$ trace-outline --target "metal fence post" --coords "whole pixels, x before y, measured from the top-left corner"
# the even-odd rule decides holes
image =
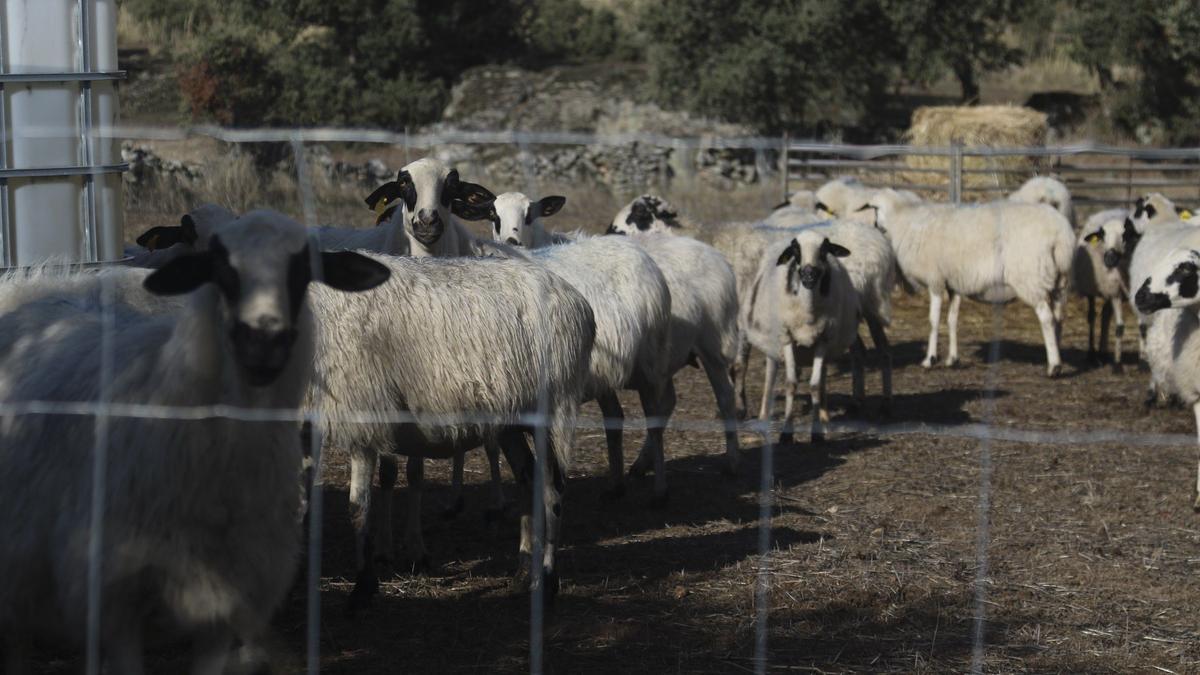
[[[781,164],[782,182],[783,193],[782,200],[789,200],[790,178],[789,143],[789,135],[785,131],[782,137]]]
[[[950,164],[949,201],[956,204],[961,203],[962,198],[963,156],[963,149],[960,144],[956,143],[952,147],[952,152],[950,158]]]

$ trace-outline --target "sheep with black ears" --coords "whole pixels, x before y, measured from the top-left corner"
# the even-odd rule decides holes
[[[467,218],[492,221],[496,238],[525,247],[534,245],[528,256],[565,280],[580,292],[592,307],[596,322],[596,337],[593,349],[587,397],[595,399],[604,414],[611,482],[608,494],[615,496],[623,493],[622,426],[624,415],[616,393],[622,389],[637,389],[647,421],[647,435],[642,454],[652,455],[655,468],[654,506],[666,505],[667,491],[664,464],[663,431],[673,410],[675,395],[668,365],[672,298],[663,274],[648,253],[631,240],[617,237],[588,237],[578,234],[572,243],[544,246],[555,238],[538,223],[540,217],[560,209],[566,198],[549,197],[534,201],[520,193],[503,193],[492,203],[470,208],[475,212]],[[729,470],[736,468],[736,453],[729,456]]]
[[[1127,212],[1123,209],[1111,209],[1093,214],[1085,224],[1079,236],[1072,268],[1074,292],[1087,299],[1088,341],[1087,359],[1096,363],[1107,351],[1110,322],[1115,318],[1116,325],[1112,359],[1114,371],[1121,372],[1122,344],[1125,326],[1123,304],[1128,296],[1128,277],[1129,259],[1127,245],[1131,240],[1127,228],[1132,229],[1132,225],[1127,223]],[[1099,349],[1097,353],[1095,334],[1096,308],[1097,297],[1102,304]]]
[[[1062,372],[1059,339],[1076,240],[1069,222],[1051,206],[1003,200],[974,205],[920,203],[907,204],[890,189],[877,192],[867,204],[877,211],[879,225],[886,231],[895,252],[901,278],[909,288],[922,287],[929,291],[931,330],[923,366],[929,369],[937,358],[937,339],[943,293],[950,293],[948,366],[958,362],[957,319],[962,296],[998,305],[1017,298],[1034,309],[1041,326],[1047,357],[1047,374],[1053,378]]]
[[[1134,300],[1139,311],[1156,316],[1156,325],[1160,320],[1170,324],[1171,344],[1169,348],[1150,352],[1151,368],[1169,377],[1171,391],[1192,407],[1200,437],[1200,359],[1200,252],[1193,247],[1179,247],[1160,259],[1138,287]],[[1200,467],[1198,467],[1194,509],[1200,512]],[[1161,312],[1169,312],[1168,316],[1158,317]]]
[[[676,208],[663,198],[652,194],[643,194],[630,202],[615,215],[605,234],[632,234],[636,232],[670,232],[684,225]]]
[[[746,327],[746,338],[768,357],[768,390],[773,389],[777,363],[783,361],[788,378],[781,443],[791,443],[797,354],[800,349],[812,352],[812,368],[810,381],[813,410],[811,432],[814,443],[824,439],[823,425],[829,419],[825,394],[825,361],[838,357],[848,349],[852,350],[854,393],[857,402],[863,399],[862,348],[856,331],[860,316],[858,295],[847,271],[839,260],[851,256],[852,252],[832,241],[822,232],[810,230],[800,233],[788,242],[769,248],[764,255],[752,292],[752,301],[742,308],[739,323]]]
[[[179,255],[205,250],[209,236],[215,227],[235,220],[237,215],[225,207],[211,203],[202,205],[183,215],[178,226],[158,226],[150,228],[136,239],[137,246],[129,246],[124,253],[131,258],[125,263],[131,266],[157,269]]]
[[[408,555],[418,561],[427,559],[420,524],[420,495],[424,458],[446,459],[494,440],[503,447],[519,480],[528,488],[533,469],[524,435],[541,409],[546,416],[548,451],[542,469],[546,488],[539,502],[545,510],[546,546],[542,563],[549,594],[556,592],[555,550],[560,538],[562,499],[566,472],[570,467],[578,406],[585,393],[595,332],[593,312],[580,293],[542,266],[524,260],[489,257],[421,258],[375,257],[391,271],[392,283],[349,298],[318,292],[311,297],[315,313],[323,319],[318,335],[315,386],[309,400],[320,402],[326,444],[349,451],[351,459],[350,504],[358,545],[359,574],[351,598],[352,606],[359,606],[377,591],[371,532],[371,482],[382,453],[408,455],[409,513],[404,537]],[[533,534],[529,513],[522,517],[521,573],[528,572]],[[413,415],[416,421],[391,425],[386,414],[373,422],[355,417],[374,411],[395,411]],[[381,485],[388,491],[392,486],[381,477]],[[381,501],[385,514],[391,499]]]
[[[1077,221],[1074,206],[1068,189],[1065,184],[1056,179],[1043,176],[1036,176],[1029,179],[1016,190],[1008,196],[1008,200],[1026,203],[1039,203],[1046,204],[1056,209],[1074,227]]]
[[[296,420],[252,421],[221,417],[193,419],[112,416],[101,425],[86,415],[27,414],[9,417],[0,429],[0,529],[6,544],[0,552],[0,626],[12,643],[38,629],[81,642],[86,628],[81,608],[87,606],[92,483],[98,429],[106,430],[107,459],[101,546],[101,652],[109,672],[141,673],[143,631],[150,622],[170,624],[194,642],[194,672],[221,672],[234,636],[250,641],[260,634],[288,591],[300,549],[298,526],[300,451]],[[7,308],[0,326],[0,398],[7,402],[40,401],[71,403],[106,400],[121,404],[181,407],[224,405],[261,412],[299,408],[311,377],[315,327],[306,297],[312,277],[341,290],[362,291],[387,280],[387,269],[355,253],[315,254],[309,250],[303,227],[275,213],[255,212],[215,229],[207,251],[180,256],[157,271],[114,269],[95,274],[41,272],[29,278],[0,281],[4,297],[26,296],[31,301]],[[147,313],[137,306],[109,301],[108,286],[128,289],[133,280],[155,294],[190,293],[179,312]],[[112,345],[111,377],[101,382],[103,344]],[[55,498],[48,503],[38,485],[53,487]],[[72,289],[71,293],[46,293],[46,286]]]
[[[367,204],[379,214],[379,224],[387,226],[399,226],[408,240],[409,254],[415,257],[439,257],[479,255],[479,241],[471,234],[457,217],[463,206],[494,200],[495,196],[483,186],[462,180],[457,170],[435,158],[425,157],[408,164],[399,171],[397,179],[377,188],[367,199]]]

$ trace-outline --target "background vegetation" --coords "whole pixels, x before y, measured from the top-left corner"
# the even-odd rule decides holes
[[[449,100],[449,89],[467,69],[484,64],[513,64],[535,69],[557,64],[608,64],[645,69],[643,96],[665,107],[742,124],[770,133],[880,138],[920,100],[897,110],[897,96],[949,83],[964,103],[979,102],[981,79],[1016,72],[1034,62],[1080,71],[1096,83],[1095,101],[1100,132],[1150,143],[1200,143],[1200,4],[1192,0],[1061,0],[1044,4],[1025,0],[761,0],[339,0],[124,0],[124,9],[151,47],[170,55],[185,115],[232,125],[316,125],[416,126],[437,121]]]

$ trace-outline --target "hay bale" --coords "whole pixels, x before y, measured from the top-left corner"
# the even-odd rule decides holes
[[[985,147],[999,148],[1044,146],[1048,131],[1047,115],[1025,107],[1004,105],[965,107],[943,106],[920,107],[914,111],[911,126],[905,134],[906,143],[917,146],[946,147],[958,144],[966,148]],[[986,200],[1001,197],[1001,192],[972,192],[966,188],[993,187],[1006,192],[1011,191],[1044,166],[1045,157],[965,157],[963,164],[964,170],[987,170],[987,173],[963,173],[964,200]],[[907,156],[904,163],[914,168],[937,169],[939,173],[905,172],[902,178],[911,185],[931,185],[948,186],[950,158],[943,156]],[[1021,173],[999,173],[997,169],[1017,170]]]

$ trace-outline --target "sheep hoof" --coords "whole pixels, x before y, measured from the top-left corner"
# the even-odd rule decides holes
[[[457,518],[464,509],[464,498],[460,494],[452,503],[441,512],[441,516],[443,520],[453,520]]]
[[[948,358],[944,364],[945,368],[955,368],[960,365],[960,361],[957,356],[953,356]]]
[[[1059,377],[1062,373],[1062,368],[1061,364],[1056,364],[1048,366],[1047,375],[1051,379]]]
[[[648,504],[649,508],[652,509],[657,510],[665,508],[668,504],[669,500],[669,492],[665,490],[662,494],[657,494],[651,497]]]
[[[358,576],[355,585],[348,598],[346,608],[346,614],[351,616],[371,605],[374,596],[378,594],[379,582],[373,572],[364,569]]]
[[[893,409],[892,406],[892,402],[890,399],[886,399],[880,404],[879,413],[879,417],[882,419],[887,419],[891,417]]]
[[[518,566],[511,582],[511,589],[515,592],[525,592],[529,590],[531,582],[531,556],[527,553],[520,553],[518,557]]]
[[[626,493],[626,486],[622,483],[608,488],[601,492],[600,497],[601,503],[608,504],[614,503],[623,499]]]
[[[736,478],[739,473],[738,467],[739,463],[738,459],[734,456],[729,458],[727,462],[721,466],[720,471],[723,476],[727,478]]]
[[[782,432],[779,439],[779,445],[791,445],[795,443],[794,438],[793,432],[788,431],[786,432]]]
[[[928,356],[922,361],[921,366],[926,369],[932,368],[937,361],[937,358],[934,356]]]
[[[644,477],[647,473],[647,461],[643,461],[643,456],[639,456],[637,460],[630,466],[628,473],[629,477],[639,478]]]

